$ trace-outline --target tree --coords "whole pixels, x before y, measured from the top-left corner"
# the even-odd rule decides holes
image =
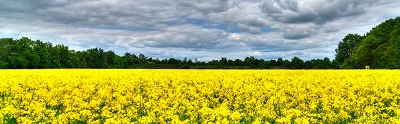
[[[285,59],[283,62],[283,68],[293,68],[291,62],[290,61]]]
[[[247,66],[251,66],[253,68],[259,65],[259,63],[257,59],[253,56],[249,56],[251,57],[246,57],[244,61],[244,64]]]
[[[87,55],[88,59],[88,67],[91,68],[104,68],[104,62],[105,58],[103,49],[99,48],[91,48],[93,49],[89,49],[87,50],[88,56]]]
[[[284,60],[282,58],[278,58],[277,61],[277,66],[284,66]]]
[[[242,66],[243,64],[242,60],[238,59],[235,59],[234,63],[236,67],[237,66]]]
[[[139,58],[142,59],[146,59],[147,57],[143,54],[139,54]],[[136,57],[135,56],[135,58],[136,58]]]
[[[58,54],[58,57],[53,59],[59,59],[56,61],[58,61],[60,65],[59,66],[59,67],[64,68],[71,68],[70,54],[69,47],[64,45],[56,45],[54,48]]]
[[[12,38],[1,38],[0,41],[0,68],[5,69],[3,68],[8,68],[9,66],[8,60],[9,50],[10,45],[9,44],[14,41],[13,40]]]
[[[368,65],[371,65],[373,60],[372,50],[377,39],[373,36],[369,36],[365,38],[359,49],[357,49],[356,54],[350,60],[350,65],[354,67],[355,68],[361,69]]]
[[[180,63],[177,59],[173,58],[171,58],[168,60],[168,64],[174,65],[175,64],[179,64]]]
[[[88,68],[88,63],[91,63],[87,61],[89,61],[88,57],[88,53],[85,51],[78,51],[77,50],[76,55],[79,59],[79,66],[77,67],[82,68]]]
[[[229,59],[227,62],[228,66],[234,66],[235,64],[233,60]]]
[[[70,58],[69,59],[71,63],[69,64],[71,64],[71,68],[82,68],[80,64],[81,63],[78,55],[75,51],[76,50],[69,50]]]
[[[334,69],[339,69],[340,68],[340,64],[335,60],[332,60],[331,65],[331,67],[329,68]]]
[[[112,68],[117,66],[115,66],[116,64],[116,57],[117,55],[112,51],[110,50],[104,53],[104,63],[106,68]]]
[[[400,46],[398,41],[400,34],[400,17],[398,17],[393,19],[389,19],[375,27],[363,36],[352,34],[347,35],[337,46],[335,59],[337,63],[339,63],[341,68],[357,68],[361,69],[368,65],[372,68],[400,68],[400,51]]]
[[[190,65],[194,65],[193,61],[190,59],[189,59],[187,63]]]
[[[304,69],[313,69],[314,66],[312,61],[308,61],[304,62]]]
[[[304,68],[304,61],[301,59],[297,57],[293,57],[291,61],[292,67],[294,69],[300,69]]]
[[[222,57],[219,62],[221,65],[226,66],[228,65],[228,61],[226,57]]]
[[[357,34],[349,34],[343,38],[341,42],[339,42],[338,47],[335,51],[336,52],[335,56],[335,60],[340,64],[344,63],[349,61],[350,57],[354,55],[360,44],[363,37]]]
[[[323,69],[330,69],[331,67],[331,62],[329,58],[325,57],[323,60],[323,64],[322,65],[324,66]]]
[[[50,43],[46,43],[46,46],[50,54],[51,64],[51,68],[58,68],[62,67],[60,60],[59,51],[60,51],[60,47],[52,47],[54,46]]]
[[[34,51],[36,52],[39,58],[39,63],[41,64],[38,64],[38,68],[50,68],[51,66],[51,56],[47,47],[47,45],[39,40],[38,40],[36,41],[35,42]]]
[[[270,60],[269,63],[270,66],[277,66],[277,61],[275,60]]]
[[[30,39],[26,37],[22,37],[22,38],[17,40],[13,40],[9,45],[10,45],[9,48],[10,53],[8,54],[9,58],[9,64],[10,68],[15,68],[19,69],[30,68],[30,64],[29,60],[36,61],[34,60],[33,60],[31,55],[32,51],[32,44]]]

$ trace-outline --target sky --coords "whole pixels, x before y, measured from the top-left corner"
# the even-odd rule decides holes
[[[208,61],[225,57],[229,59],[243,59],[248,56],[253,56],[260,59],[275,59],[279,58],[290,59],[295,56],[307,60],[327,57],[333,59],[337,45],[348,33],[356,33],[363,35],[376,26],[387,19],[394,18],[400,15],[400,0],[394,0],[0,0],[0,38],[16,38],[27,37],[36,40],[67,45],[71,49],[80,51],[96,47],[113,51],[120,55],[129,52],[137,55],[143,54],[149,57],[162,59],[175,58],[181,59],[185,57],[202,61]]]

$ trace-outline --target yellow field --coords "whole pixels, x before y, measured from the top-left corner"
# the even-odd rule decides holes
[[[339,122],[350,123],[400,123],[400,71],[390,70],[0,70],[0,123],[28,123],[39,122],[62,123],[148,123],[152,122],[171,123],[265,123],[269,122],[288,123],[330,123]]]

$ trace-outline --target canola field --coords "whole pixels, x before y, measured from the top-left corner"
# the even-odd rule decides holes
[[[53,70],[0,70],[0,123],[140,123],[400,123],[400,71],[394,70],[99,70],[77,69],[55,69]]]

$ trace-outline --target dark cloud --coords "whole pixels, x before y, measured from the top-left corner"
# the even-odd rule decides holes
[[[364,1],[356,0],[321,0],[317,1],[313,0],[305,0],[301,1],[295,0],[264,0],[259,6],[262,12],[267,16],[272,19],[276,21],[287,23],[309,23],[324,24],[331,21],[342,18],[350,16],[355,16],[359,15],[364,14],[367,8],[371,6],[379,0],[362,0]]]
[[[221,30],[213,29],[202,29],[201,27],[190,25],[183,25],[181,26],[173,27],[167,28],[167,29],[163,31],[151,32],[139,38],[141,43],[145,46],[150,47],[154,47],[163,48],[167,47],[180,48],[195,49],[193,50],[200,49],[215,49],[215,45],[219,43],[220,41],[225,39],[228,35],[227,33]]]
[[[367,10],[371,8],[376,4],[387,4],[391,2],[381,2],[386,0],[366,0],[362,1],[356,0],[302,0],[303,1],[295,0],[265,0],[259,4],[259,8],[266,18],[275,22],[282,25],[279,28],[283,33],[282,37],[284,38],[293,40],[307,38],[318,32],[315,32],[325,27],[330,27],[325,25],[339,20],[351,18],[356,18],[366,14]],[[322,29],[326,32],[332,32],[339,31],[337,27],[333,27],[329,29]],[[301,26],[291,26],[293,25],[299,25]],[[301,25],[309,25],[305,27]]]
[[[68,45],[71,49],[83,50],[94,47],[100,47],[106,50],[113,50],[117,53],[122,54],[126,52],[143,53],[149,56],[163,58],[175,57],[180,58],[187,57],[202,60],[220,59],[220,57],[237,58],[243,58],[250,55],[259,57],[272,59],[278,57],[290,58],[295,55],[306,59],[308,58],[333,57],[336,44],[348,33],[365,33],[382,21],[398,15],[400,3],[396,0],[305,0],[169,0],[137,0],[133,1],[111,0],[43,0],[38,1],[26,0],[0,0],[0,36],[18,38],[24,36],[60,44]]]
[[[206,15],[210,13],[218,13],[227,11],[230,7],[229,1],[227,0],[176,0],[177,8],[184,11],[187,10],[194,10],[199,12],[203,14],[204,15]]]
[[[302,39],[307,37],[311,36],[311,35],[316,33],[316,30],[315,32],[317,26],[310,24],[303,24],[301,25],[294,25],[296,26],[290,25],[286,26],[283,30],[283,38],[294,40]]]
[[[263,12],[270,16],[278,16],[278,15],[283,13],[284,10],[298,11],[298,0],[265,0],[264,2],[263,0],[259,7],[261,8]]]
[[[176,9],[173,5],[173,3],[167,0],[157,0],[135,1],[130,2],[126,1],[104,0],[88,1],[74,0],[66,1],[68,0],[49,1],[51,0],[39,1],[22,0],[18,1],[7,1],[3,4],[0,5],[0,10],[4,10],[7,15],[18,15],[32,17],[31,19],[35,19],[50,23],[55,23],[73,26],[95,26],[99,25],[116,26],[139,27],[147,26],[150,27],[157,26],[160,22],[177,21],[180,14],[176,13]]]
[[[310,36],[310,34],[306,32],[289,32],[291,33],[286,32],[283,34],[283,38],[295,40],[298,39],[302,39]]]

